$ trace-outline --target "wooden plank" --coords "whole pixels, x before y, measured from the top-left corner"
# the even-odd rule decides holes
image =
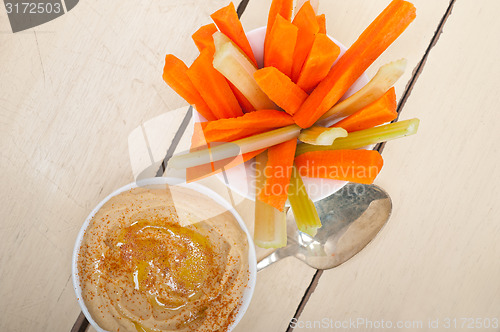
[[[500,208],[498,202],[500,184],[497,148],[499,116],[497,110],[500,99],[495,81],[500,74],[498,63],[500,48],[493,42],[500,27],[496,14],[500,9],[500,2],[493,0],[481,1],[456,1],[439,40],[430,53],[425,67],[402,113],[404,118],[420,117],[422,123],[417,136],[388,143],[384,151],[385,166],[377,182],[391,194],[394,204],[394,210],[391,219],[376,239],[361,253],[344,265],[330,271],[325,271],[300,318],[303,323],[325,318],[340,321],[362,318],[374,321],[422,321],[423,329],[409,328],[404,331],[429,330],[428,319],[438,320],[440,326],[435,330],[445,330],[446,318],[451,319],[452,330],[465,331],[469,323],[461,318],[477,318],[483,323],[485,319],[500,318],[500,245],[498,241]],[[364,327],[342,329],[348,331],[371,331],[377,329]],[[454,317],[458,328],[454,328]]]
[[[0,331],[69,331],[79,312],[70,277],[71,256],[75,238],[84,219],[96,204],[113,190],[133,180],[133,165],[128,151],[133,151],[129,142],[131,132],[143,125],[146,132],[153,134],[148,142],[152,155],[163,157],[182,119],[183,113],[173,111],[186,104],[161,81],[164,53],[170,52],[189,62],[198,54],[189,37],[199,26],[210,21],[209,14],[227,3],[221,0],[152,2],[134,1],[127,2],[83,0],[68,14],[34,29],[12,34],[4,11],[0,12],[0,42],[3,50],[0,55],[0,101],[1,181],[4,187],[1,192],[0,271],[0,313]],[[148,129],[149,121],[167,113],[169,121],[162,135]],[[139,158],[133,153],[132,160]]]

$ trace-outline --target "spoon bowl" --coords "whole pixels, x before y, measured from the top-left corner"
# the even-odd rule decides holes
[[[315,203],[322,225],[314,237],[299,231],[296,226],[294,217],[290,208],[287,213],[287,246],[278,249],[257,263],[258,271],[285,257],[294,256],[313,268],[324,270],[333,268],[348,260],[365,247],[378,233],[389,218],[392,210],[392,202],[388,194],[378,186],[349,183],[337,192]]]

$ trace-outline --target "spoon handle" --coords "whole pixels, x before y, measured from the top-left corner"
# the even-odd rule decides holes
[[[294,254],[296,250],[296,248],[292,245],[287,245],[287,246],[280,248],[279,248],[261,260],[257,263],[257,271],[259,271],[280,260],[286,257],[288,257]]]

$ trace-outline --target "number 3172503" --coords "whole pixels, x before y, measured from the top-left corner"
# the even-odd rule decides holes
[[[26,2],[18,3],[14,3],[6,2],[5,5],[8,14],[14,13],[17,14],[34,14],[53,13],[57,14],[62,12],[61,3],[51,3],[47,2],[47,3],[40,2],[34,3]]]

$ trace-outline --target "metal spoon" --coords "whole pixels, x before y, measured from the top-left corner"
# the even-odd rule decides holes
[[[279,260],[289,256],[294,256],[313,268],[324,270],[333,268],[348,260],[365,247],[377,234],[389,218],[392,210],[392,202],[388,194],[380,188],[374,185],[366,185],[349,183],[339,191],[315,203],[322,225],[318,230],[316,235],[312,237],[297,230],[297,229],[291,208],[287,214],[288,237],[286,246],[278,249],[257,263],[257,270],[259,271]]]

